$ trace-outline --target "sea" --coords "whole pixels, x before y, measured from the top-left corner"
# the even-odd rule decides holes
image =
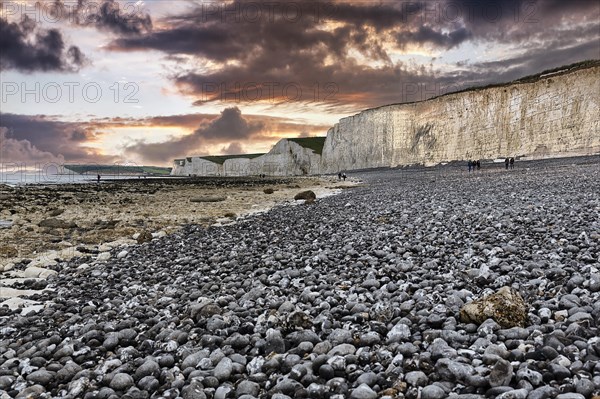
[[[0,184],[12,186],[27,185],[46,185],[88,183],[97,183],[97,174],[59,173],[50,173],[42,171],[29,171],[20,171],[0,172]],[[101,181],[121,179],[130,179],[138,177],[137,175],[123,174],[101,175]]]

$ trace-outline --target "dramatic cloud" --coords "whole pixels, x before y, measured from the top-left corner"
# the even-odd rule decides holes
[[[198,128],[192,134],[181,137],[173,138],[167,142],[153,143],[138,142],[126,148],[126,153],[136,154],[151,162],[158,163],[163,163],[174,158],[185,156],[195,151],[202,151],[203,146],[209,143],[222,143],[234,141],[249,140],[254,136],[258,135],[264,127],[264,124],[260,122],[250,122],[243,118],[241,112],[237,107],[224,109],[219,116],[209,123]]]
[[[55,163],[64,164],[64,158],[46,151],[40,150],[29,141],[27,140],[21,140],[9,137],[9,132],[8,128],[0,126],[0,163],[4,164],[4,169],[10,170],[10,164],[12,163],[20,165],[34,163]]]
[[[61,33],[56,29],[40,29],[34,20],[25,15],[20,22],[8,22],[5,18],[0,18],[0,70],[7,70],[12,69],[25,72],[44,71],[74,72],[85,64],[85,58],[78,47],[72,46],[67,48]]]
[[[7,133],[7,138],[11,140],[11,151],[15,154],[20,154],[18,159],[22,162],[38,161],[42,155],[51,160],[61,159],[67,162],[87,162],[112,161],[114,157],[102,155],[96,150],[87,145],[96,139],[93,129],[86,125],[72,122],[63,122],[51,117],[41,115],[35,116],[21,115],[2,113],[0,117],[0,125]],[[23,151],[15,151],[18,142]],[[4,155],[5,147],[6,143],[2,143]],[[28,159],[27,153],[31,155]]]
[[[45,12],[57,21],[63,20],[67,20],[77,25],[86,26],[93,26],[99,29],[121,35],[135,35],[152,30],[152,20],[150,16],[142,7],[143,2],[120,2],[113,0],[106,0],[101,2],[97,2],[85,0],[77,0],[77,3],[69,2],[66,3],[60,0],[57,0],[53,3],[39,3],[39,7],[45,7]]]
[[[143,35],[117,38],[108,47],[114,51],[159,50],[175,58],[183,55],[194,58],[193,65],[188,66],[182,61],[179,72],[172,77],[181,92],[197,97],[196,105],[214,101],[234,103],[270,102],[274,104],[294,102],[301,104],[318,102],[357,109],[408,100],[406,88],[422,85],[437,86],[428,96],[442,94],[439,87],[472,84],[482,85],[497,81],[499,75],[511,75],[505,68],[481,70],[482,64],[438,70],[431,65],[417,65],[411,62],[394,60],[394,54],[421,48],[436,54],[468,43],[514,46],[512,58],[520,58],[519,51],[528,43],[528,54],[517,64],[508,68],[528,75],[539,71],[534,54],[542,54],[549,62],[542,69],[600,56],[592,51],[600,38],[600,7],[599,3],[580,0],[572,2],[553,0],[538,2],[519,0],[495,0],[477,3],[470,0],[426,2],[399,2],[305,1],[283,4],[265,1],[235,0],[216,4],[198,4],[187,12],[161,19],[161,28]],[[555,38],[561,38],[565,44],[551,47]],[[582,46],[590,50],[576,55],[574,49]],[[456,81],[456,77],[468,77],[467,81]],[[472,66],[476,73],[467,71]]]
[[[238,142],[233,142],[228,145],[221,148],[221,153],[227,155],[232,155],[243,154],[246,152],[243,146]]]
[[[430,44],[436,47],[450,49],[459,45],[466,40],[471,37],[471,33],[464,28],[460,28],[451,32],[447,33],[436,31],[429,27],[425,26],[421,26],[415,31],[402,31],[397,34],[398,46],[401,48],[405,48],[407,44],[412,44],[416,43],[421,45],[426,44]]]

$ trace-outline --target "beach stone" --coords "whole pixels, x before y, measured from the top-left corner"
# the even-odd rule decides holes
[[[530,382],[532,386],[537,387],[543,383],[543,378],[542,374],[537,371],[527,368],[522,368],[516,371],[516,375],[519,380],[526,380]]]
[[[577,380],[575,383],[575,388],[576,392],[586,397],[590,397],[594,391],[595,387],[593,381],[592,381],[588,379],[582,379],[584,378]]]
[[[274,329],[268,329],[266,335],[266,341],[265,352],[268,353],[274,352],[275,353],[285,353],[285,342],[281,333],[281,331]]]
[[[43,385],[41,386],[46,386],[54,379],[55,373],[53,373],[43,369],[42,369],[35,371],[28,375],[26,379],[30,382],[36,384]]]
[[[1,376],[0,377],[0,390],[3,390],[8,391],[14,382],[16,378],[17,377],[7,375],[3,375]]]
[[[355,382],[358,385],[365,384],[371,387],[373,387],[377,382],[378,378],[377,374],[376,374],[372,372],[365,372],[358,377]]]
[[[125,391],[134,385],[134,381],[132,377],[128,374],[124,373],[118,373],[113,376],[109,386],[116,391]]]
[[[324,364],[320,366],[318,371],[318,375],[325,380],[329,380],[333,378],[335,375],[335,371],[331,365],[329,364]]]
[[[40,267],[32,266],[28,266],[23,273],[23,277],[26,278],[44,278],[44,279],[54,275],[55,275],[59,274],[54,270],[49,269]]]
[[[474,371],[472,366],[467,364],[452,360],[443,358],[436,361],[435,368],[442,378],[447,381],[451,381],[456,380],[459,382],[464,382],[468,376],[474,375]]]
[[[160,384],[160,382],[154,377],[155,376],[149,375],[142,378],[138,380],[137,386],[142,390],[144,390],[150,392],[154,391],[159,388]]]
[[[231,375],[233,371],[233,364],[230,358],[224,357],[219,362],[215,368],[213,374],[218,380],[222,382],[228,380]]]
[[[356,352],[356,348],[354,345],[350,344],[339,344],[331,349],[328,353],[327,355],[332,357],[337,355],[340,356],[352,355]]]
[[[457,357],[457,352],[454,348],[450,347],[444,339],[440,338],[435,338],[431,344],[428,349],[431,354],[431,360],[437,360],[443,358],[452,359]]]
[[[387,343],[389,344],[393,343],[397,343],[408,340],[410,338],[411,334],[410,328],[406,324],[398,323],[388,332],[387,336]]]
[[[377,393],[372,390],[369,386],[365,384],[361,384],[351,392],[350,397],[352,399],[376,399],[377,397]]]
[[[146,360],[143,364],[136,369],[134,376],[134,380],[139,380],[143,378],[148,376],[152,376],[157,377],[160,373],[160,366],[153,360]]]
[[[109,260],[111,257],[111,253],[109,252],[102,252],[97,256],[96,260],[102,262]]]
[[[567,393],[558,394],[555,399],[585,399],[587,398],[583,395],[579,393],[573,393],[571,392]]]
[[[258,396],[260,390],[260,386],[258,383],[250,381],[243,381],[237,386],[236,390],[236,394],[238,397],[243,395]]]
[[[548,399],[555,398],[559,392],[557,388],[549,386],[543,386],[533,390],[528,394],[527,399]]]
[[[232,386],[228,384],[224,385],[222,385],[217,388],[214,394],[214,398],[212,399],[225,399],[231,396],[229,395],[234,392],[234,390]]]
[[[599,292],[600,290],[600,273],[592,273],[590,276],[589,286],[589,290],[594,293]]]
[[[427,385],[428,381],[428,377],[427,376],[424,372],[420,371],[410,371],[412,372],[408,372],[405,376],[405,380],[409,385],[416,386],[423,386]]]
[[[498,399],[527,399],[529,392],[525,389],[515,389],[517,390],[513,390],[505,392],[501,394],[496,397]]]
[[[447,397],[447,395],[445,391],[440,387],[436,385],[428,385],[423,388],[421,392],[421,399],[443,399]]]
[[[42,385],[36,384],[35,385],[24,388],[24,389],[16,394],[15,399],[26,399],[37,398],[39,397],[46,392],[46,391]]]
[[[345,343],[353,343],[353,336],[351,331],[346,329],[335,329],[328,335],[328,341],[334,346]]]
[[[549,371],[553,374],[555,379],[559,381],[561,381],[567,378],[571,377],[571,373],[569,369],[566,367],[559,364],[551,364],[549,368]]]
[[[273,194],[274,192],[275,191],[271,188],[266,188],[262,191],[266,194]]]
[[[501,386],[508,386],[513,376],[513,368],[510,362],[502,359],[499,359],[492,368],[488,379],[490,386],[494,387]]]
[[[460,310],[460,320],[465,323],[473,323],[480,324],[489,318],[494,319],[498,324],[504,328],[519,327],[525,326],[527,318],[527,307],[519,293],[507,286],[501,288],[495,293],[483,298],[478,299],[464,305]]]

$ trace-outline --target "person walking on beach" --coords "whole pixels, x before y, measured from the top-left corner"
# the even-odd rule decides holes
[[[347,176],[346,175],[344,172],[342,175],[343,180],[346,181]]]
[[[473,164],[472,166],[472,162],[469,158],[468,163],[468,171],[470,174]]]
[[[477,160],[476,162],[477,170],[480,170],[481,169],[481,165],[480,160]]]
[[[511,157],[509,162],[510,164],[510,168],[511,170],[514,169],[514,157]]]
[[[342,173],[340,172],[338,172],[338,180],[341,180],[342,176]]]
[[[101,178],[100,174],[99,173],[97,176],[97,182],[99,185]]]
[[[508,170],[509,166],[509,158],[507,158],[509,157],[505,158],[505,169]]]

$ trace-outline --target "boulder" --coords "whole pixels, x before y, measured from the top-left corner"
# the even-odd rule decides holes
[[[262,191],[266,194],[273,194],[274,192],[275,191],[271,188],[266,188]]]
[[[58,208],[56,209],[54,209],[49,212],[49,216],[54,217],[61,215],[63,212],[64,214],[64,209]]]
[[[38,225],[40,227],[51,228],[64,229],[75,228],[78,226],[73,222],[68,222],[60,219],[54,218],[49,218],[41,221]]]
[[[141,232],[140,232],[137,238],[137,243],[140,244],[151,241],[153,238],[152,233],[146,230],[145,230]]]
[[[480,298],[464,305],[460,310],[459,314],[461,322],[481,324],[486,320],[491,318],[504,328],[520,327],[524,327],[527,321],[527,306],[519,293],[509,287],[506,286],[501,288],[495,293],[483,298]]]
[[[309,190],[298,193],[298,194],[295,195],[294,200],[302,200],[313,201],[316,199],[316,195],[313,191]]]

